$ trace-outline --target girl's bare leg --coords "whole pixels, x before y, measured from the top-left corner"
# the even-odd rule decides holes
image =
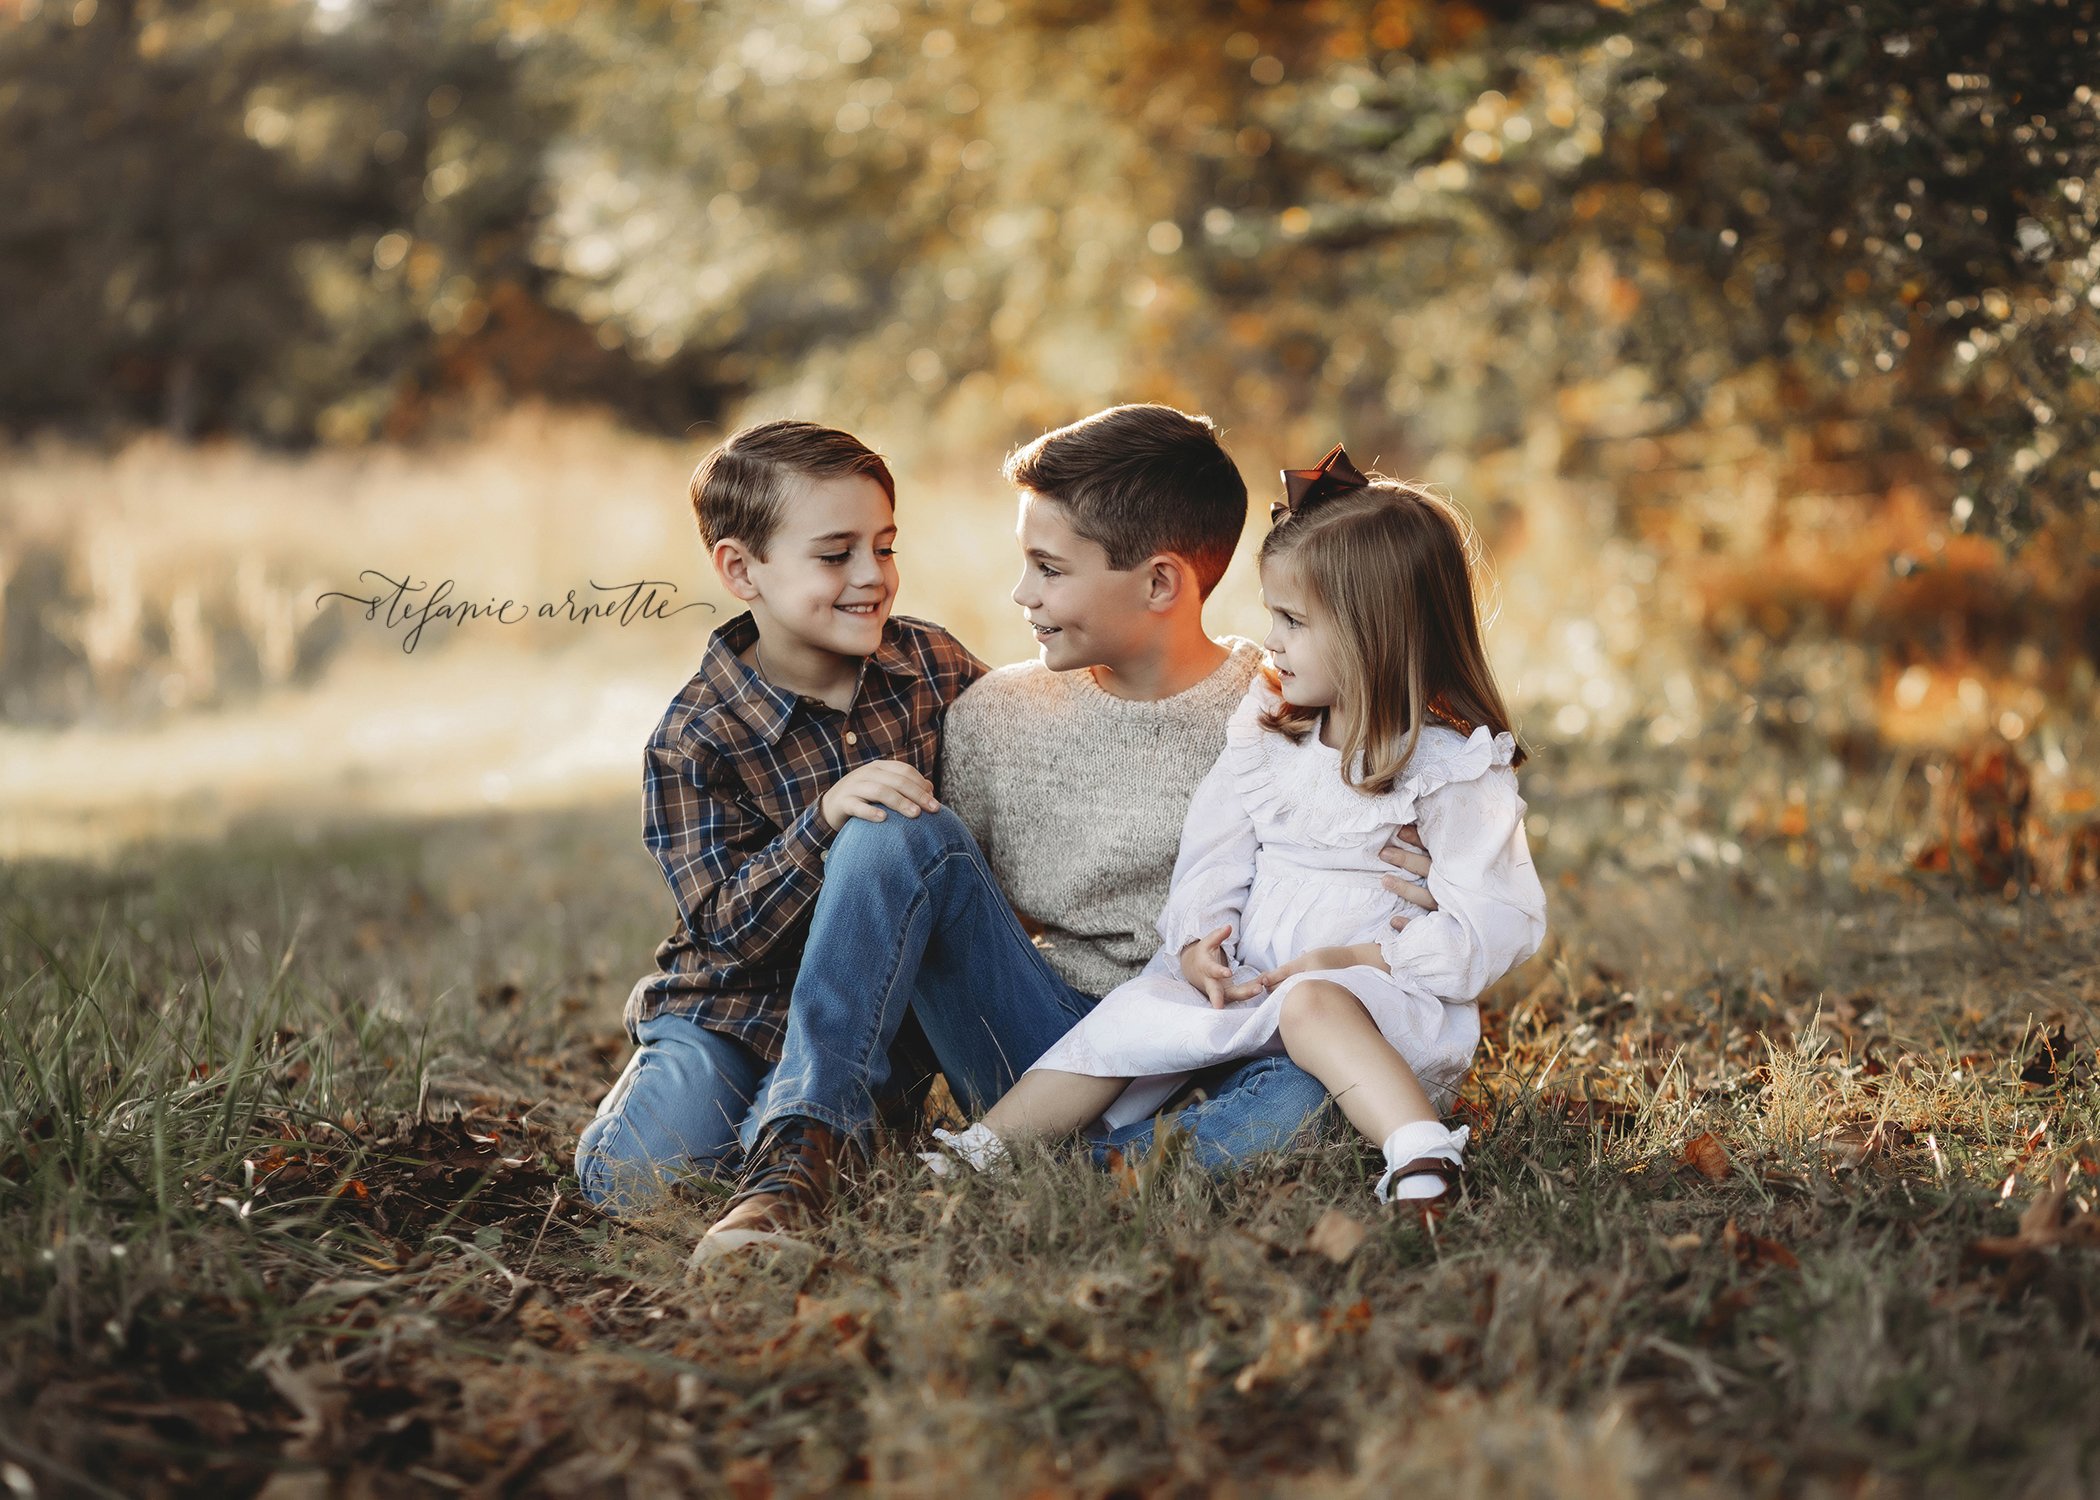
[[[1300,983],[1284,996],[1280,1028],[1290,1060],[1322,1082],[1351,1123],[1375,1143],[1383,1143],[1401,1126],[1438,1119],[1411,1067],[1385,1038],[1363,1006],[1347,989],[1330,981],[1314,980]]]
[[[1104,1078],[1041,1069],[1027,1071],[984,1117],[982,1123],[1005,1142],[1027,1137],[1057,1138],[1073,1134],[1094,1121],[1122,1092],[1130,1080],[1121,1078]]]

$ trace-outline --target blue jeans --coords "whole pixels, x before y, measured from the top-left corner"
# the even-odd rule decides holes
[[[762,1134],[788,1115],[809,1116],[865,1141],[889,1073],[888,1051],[908,1012],[915,1014],[960,1106],[975,1118],[991,1105],[1097,1001],[1060,978],[1023,930],[974,840],[957,816],[946,809],[909,818],[893,813],[882,823],[850,820],[833,843],[792,998],[784,1053],[753,1113]],[[1223,1065],[1198,1078],[1208,1095],[1180,1110],[1173,1123],[1188,1135],[1194,1158],[1212,1171],[1233,1167],[1258,1152],[1280,1149],[1311,1135],[1328,1099],[1322,1084],[1283,1057],[1266,1057]],[[1142,1150],[1152,1142],[1156,1121],[1146,1120],[1091,1138],[1097,1162],[1115,1148]]]
[[[664,1014],[639,1023],[636,1033],[638,1045],[579,1140],[575,1165],[582,1192],[596,1205],[615,1214],[637,1209],[669,1187],[674,1174],[686,1171],[721,1172],[748,1146],[757,1118],[751,1107],[764,1091],[770,1068],[759,1054],[735,1038],[706,1029],[684,1016]]]
[[[735,1038],[707,1029],[684,1016],[665,1014],[638,1024],[636,1049],[579,1139],[575,1163],[581,1190],[597,1206],[615,1216],[644,1208],[687,1172],[726,1176],[753,1144],[775,1072],[756,1051]],[[893,1113],[917,1110],[933,1065],[915,1025],[898,1040],[895,1070],[885,1057],[884,1073],[898,1072],[899,1087],[885,1091],[881,1107]]]

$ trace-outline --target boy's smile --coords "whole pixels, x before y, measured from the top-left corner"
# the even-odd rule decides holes
[[[1046,667],[1056,672],[1101,665],[1114,669],[1131,656],[1148,626],[1144,569],[1113,570],[1102,545],[1078,534],[1061,502],[1024,489],[1020,494],[1017,536],[1024,555],[1023,572],[1010,597],[1024,610]]]
[[[743,552],[743,570],[754,592],[745,596],[760,626],[760,651],[769,667],[761,669],[781,686],[801,691],[849,666],[853,669],[878,648],[899,584],[893,555],[896,526],[890,502],[880,485],[863,474],[824,479],[796,477],[784,498],[780,522],[761,559]]]

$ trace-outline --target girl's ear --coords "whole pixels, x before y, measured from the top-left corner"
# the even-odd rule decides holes
[[[760,590],[750,574],[751,555],[742,542],[732,538],[725,538],[715,544],[711,551],[711,560],[719,578],[732,595],[742,601],[749,602],[760,598]]]

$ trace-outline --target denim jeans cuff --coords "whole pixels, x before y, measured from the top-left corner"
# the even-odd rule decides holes
[[[788,1099],[784,1101],[769,1100],[767,1108],[756,1133],[756,1141],[761,1144],[786,1118],[799,1115],[819,1121],[855,1143],[865,1154],[870,1150],[873,1132],[874,1115],[872,1109],[862,1113],[858,1120],[814,1101]]]

